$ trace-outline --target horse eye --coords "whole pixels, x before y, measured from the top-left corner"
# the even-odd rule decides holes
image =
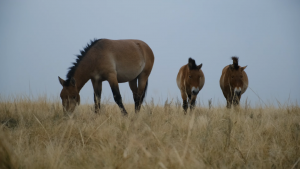
[[[189,78],[191,78],[191,75],[189,75]]]
[[[74,96],[71,98],[76,99],[76,96]]]
[[[234,78],[234,76],[231,77]]]

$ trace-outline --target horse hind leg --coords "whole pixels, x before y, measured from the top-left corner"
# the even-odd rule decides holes
[[[134,102],[135,102],[135,112],[137,113],[139,109],[139,106],[140,100],[138,96],[138,91],[137,82],[137,78],[133,79],[135,80],[129,81],[129,84],[131,90],[132,90]]]
[[[95,113],[98,113],[100,110],[101,94],[102,92],[102,81],[93,80],[92,78],[92,83],[94,90],[94,97],[95,109]]]
[[[148,80],[147,80],[145,85],[144,88],[144,89],[140,97],[139,102],[139,110],[141,106],[141,105],[143,102],[144,98],[145,98],[148,85]]]
[[[138,78],[138,86],[136,100],[135,99],[136,106],[136,110],[137,112],[140,111],[141,104],[142,104],[145,97],[148,85],[148,76],[141,74]]]
[[[116,103],[119,107],[120,108],[123,115],[127,115],[127,112],[122,102],[122,98],[120,94],[117,78],[115,74],[114,75],[110,75],[108,79],[108,81],[110,85],[113,95],[114,99]]]

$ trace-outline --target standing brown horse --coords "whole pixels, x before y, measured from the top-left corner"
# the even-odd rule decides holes
[[[101,39],[92,41],[81,52],[73,66],[69,68],[66,81],[59,77],[59,81],[63,88],[60,94],[64,111],[73,112],[76,105],[80,103],[80,99],[79,92],[88,80],[91,80],[94,90],[95,113],[100,109],[100,103],[102,87],[102,81],[108,81],[112,91],[114,99],[117,104],[120,108],[122,113],[126,115],[127,113],[123,105],[119,89],[118,83],[129,82],[129,85],[133,93],[133,97],[135,102],[135,108],[136,112],[139,111],[144,98],[148,83],[148,78],[151,72],[154,62],[154,56],[152,50],[145,42],[138,40],[117,40]]]
[[[197,95],[202,88],[203,88],[205,81],[205,77],[201,69],[202,65],[203,64],[201,64],[197,66],[194,59],[190,58],[189,57],[188,64],[185,65],[181,67],[178,73],[176,81],[177,81],[178,88],[180,89],[182,100],[183,98],[183,105],[184,113],[186,114],[188,107],[188,102],[190,103],[190,107],[191,111],[194,108]],[[189,99],[187,102],[187,98]]]
[[[238,64],[238,57],[232,57],[233,63],[232,65],[227,65],[229,66],[224,67],[220,80],[220,86],[227,101],[227,108],[231,108],[231,104],[235,105],[239,105],[240,100],[241,96],[246,90],[248,86],[248,78],[246,72],[243,70],[248,66],[242,67],[241,68]]]

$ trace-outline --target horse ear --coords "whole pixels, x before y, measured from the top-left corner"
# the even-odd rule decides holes
[[[70,84],[75,87],[76,83],[75,79],[72,77],[70,80]]]
[[[64,86],[65,82],[65,81],[58,76],[60,84],[63,86]]]
[[[248,66],[243,66],[245,67],[241,67],[241,71],[242,71]]]
[[[201,64],[197,66],[197,68],[199,71],[202,67],[202,62]]]

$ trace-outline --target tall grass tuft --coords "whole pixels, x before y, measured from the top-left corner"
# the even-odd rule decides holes
[[[139,113],[135,113],[133,104],[126,104],[125,106],[129,113],[128,117],[124,117],[116,104],[104,103],[99,114],[94,114],[93,105],[81,105],[71,114],[63,114],[60,101],[50,101],[45,96],[35,101],[25,97],[15,97],[13,98],[0,100],[0,168],[22,168],[26,169],[45,168],[55,169],[60,168],[120,168],[150,168],[272,168],[300,168],[300,109],[297,104],[289,105],[283,104],[278,108],[267,105],[263,107],[250,107],[248,99],[244,107],[228,109],[224,106],[212,106],[211,101],[208,107],[198,107],[184,115],[180,101],[166,100],[163,106],[155,105],[153,99],[143,105]]]

